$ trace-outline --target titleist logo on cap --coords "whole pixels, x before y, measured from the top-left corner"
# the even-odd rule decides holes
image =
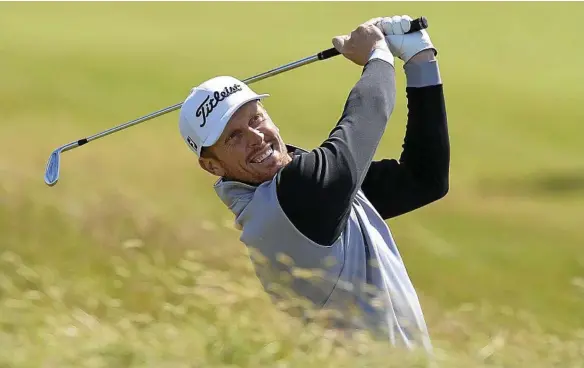
[[[205,126],[207,118],[210,114],[217,106],[220,101],[222,101],[229,96],[242,90],[241,85],[235,84],[236,85],[226,87],[221,91],[215,91],[212,99],[210,95],[200,104],[196,111],[196,116],[198,117],[202,116],[202,122],[200,126],[201,127]]]

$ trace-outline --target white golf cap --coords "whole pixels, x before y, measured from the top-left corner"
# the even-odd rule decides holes
[[[248,102],[262,99],[269,96],[269,94],[257,94],[244,83],[237,79],[229,76],[219,76],[206,81],[197,87],[193,88],[181,107],[179,121],[179,127],[181,135],[193,152],[200,156],[202,147],[207,147],[216,143],[233,114],[242,106]]]

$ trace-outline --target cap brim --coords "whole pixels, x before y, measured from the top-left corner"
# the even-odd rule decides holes
[[[230,119],[237,110],[242,106],[250,101],[259,100],[271,96],[268,94],[260,94],[243,100],[226,112],[224,116],[221,118],[220,125],[220,129],[217,129],[211,132],[203,142],[201,147],[207,147],[211,146],[216,143],[219,138],[223,132]]]

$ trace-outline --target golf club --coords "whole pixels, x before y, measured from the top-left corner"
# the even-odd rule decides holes
[[[84,145],[92,141],[160,116],[176,110],[183,106],[181,102],[128,122],[114,127],[96,134],[67,144],[57,148],[51,154],[47,164],[44,178],[45,182],[48,186],[54,186],[59,179],[60,169],[60,159],[61,153]],[[341,54],[335,48],[331,48],[294,62],[289,63],[241,81],[246,84],[250,84],[287,71],[318,61],[327,59]],[[428,23],[426,17],[421,17],[411,21],[410,29],[407,33],[415,32],[428,27]]]

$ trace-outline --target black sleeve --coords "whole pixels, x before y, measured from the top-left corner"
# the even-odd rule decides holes
[[[386,159],[372,163],[362,186],[363,192],[384,219],[395,217],[428,204],[445,196],[449,188],[449,175],[450,149],[443,88],[441,84],[432,86],[416,88],[410,87],[406,88],[408,104],[408,119],[402,154],[399,160],[391,159]]]
[[[295,156],[290,164],[280,171],[277,181],[277,196],[284,212],[297,229],[313,241],[321,245],[330,245],[335,241],[343,230],[350,212],[351,204],[366,175],[395,104],[395,71],[393,65],[380,59],[372,59],[365,65],[360,78],[349,94],[341,118],[326,140],[318,147],[307,153]]]

